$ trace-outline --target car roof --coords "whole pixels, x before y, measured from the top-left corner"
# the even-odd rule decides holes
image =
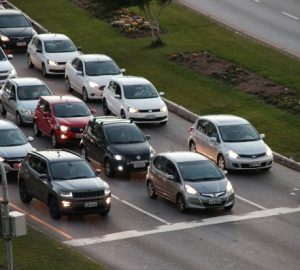
[[[77,57],[80,58],[82,60],[86,62],[95,61],[110,61],[113,59],[108,56],[103,54],[83,54]]]
[[[45,85],[45,83],[39,79],[38,78],[28,77],[16,77],[18,78],[14,78],[10,79],[10,81],[14,82],[19,86],[23,86],[40,85]]]
[[[70,38],[63,34],[53,33],[47,33],[43,34],[38,34],[37,36],[42,40],[69,40]]]
[[[51,96],[42,96],[41,98],[45,100],[50,104],[65,103],[76,103],[80,102],[81,103],[85,103],[82,100],[74,96],[66,95],[53,95]]]
[[[99,124],[105,125],[112,124],[122,124],[126,123],[133,124],[133,122],[131,120],[119,118],[114,116],[97,116],[99,117],[94,117],[92,121],[95,122]]]
[[[207,158],[200,154],[188,151],[177,151],[173,152],[164,152],[159,154],[160,156],[164,156],[175,163],[178,162],[195,161],[208,160]]]
[[[120,84],[124,85],[128,85],[145,84],[150,84],[150,82],[146,79],[142,77],[130,76],[120,76],[122,77],[118,77],[111,79],[113,80]]]
[[[0,16],[3,15],[13,15],[20,14],[24,15],[20,10],[10,9],[0,9]]]
[[[59,161],[78,160],[83,160],[83,158],[77,154],[71,151],[64,150],[58,149],[49,149],[47,150],[37,151],[33,151],[31,152],[35,154],[41,156],[45,158],[49,161],[51,162],[55,161]]]
[[[198,118],[201,119],[205,119],[210,121],[218,126],[229,125],[245,124],[249,124],[249,122],[247,120],[237,116],[231,115],[220,114],[218,115],[212,115],[202,116]]]
[[[14,123],[8,120],[0,119],[0,130],[8,129],[17,128],[18,128]]]

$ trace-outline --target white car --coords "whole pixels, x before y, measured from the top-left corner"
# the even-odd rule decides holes
[[[39,34],[34,36],[28,45],[27,52],[27,64],[29,68],[35,67],[41,70],[44,77],[45,77],[49,74],[64,74],[65,70],[65,66],[66,62],[72,59],[80,54],[79,49],[75,47],[74,43],[66,36],[62,34]]]
[[[206,156],[215,162],[223,170],[227,169],[236,170],[268,170],[272,167],[273,159],[273,155],[269,146],[262,140],[266,136],[263,134],[259,134],[251,124],[243,118],[231,115],[209,115],[199,117],[189,131],[190,133],[188,141],[190,151],[197,152]]]
[[[123,76],[124,77],[113,78],[104,89],[103,96],[103,110],[105,115],[112,113],[123,118],[130,119],[137,123],[159,123],[163,125],[167,123],[168,119],[168,110],[165,102],[159,97],[165,94],[162,92],[158,93],[154,86],[147,80],[141,77]]]
[[[84,102],[90,99],[102,99],[103,92],[104,88],[107,84],[111,78],[121,76],[123,75],[122,72],[125,72],[125,69],[120,69],[114,61],[108,56],[100,54],[88,54],[84,55],[80,55],[76,57],[71,61],[68,61],[65,68],[65,77],[67,89],[70,91],[74,89],[76,91],[82,94]]]
[[[13,58],[13,56],[9,54],[6,57],[6,55],[0,46],[0,86],[4,84],[5,83],[7,79],[17,77],[17,73],[14,67],[10,62],[10,61],[8,60]]]

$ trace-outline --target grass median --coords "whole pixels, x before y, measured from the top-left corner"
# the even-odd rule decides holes
[[[160,19],[162,26],[168,31],[162,36],[166,46],[154,49],[149,48],[150,38],[126,38],[104,21],[98,20],[68,0],[12,0],[13,3],[52,32],[63,33],[71,37],[76,44],[81,47],[85,53],[102,53],[107,54],[114,58],[120,66],[127,69],[126,74],[144,76],[155,84],[159,91],[164,91],[167,99],[171,100],[200,115],[221,113],[234,114],[247,118],[255,125],[259,132],[267,134],[266,141],[273,150],[300,162],[300,116],[269,106],[256,97],[239,91],[227,84],[194,72],[168,60],[169,55],[182,52],[206,50],[217,56],[231,61],[267,78],[275,82],[300,91],[300,61],[226,29],[204,17],[197,14],[184,7],[173,4],[166,8]]]

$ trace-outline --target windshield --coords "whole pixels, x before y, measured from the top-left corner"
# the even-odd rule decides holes
[[[28,143],[27,140],[24,135],[19,129],[15,128],[15,129],[4,130],[0,130],[0,147],[13,146],[23,145]]]
[[[85,62],[85,71],[87,76],[92,76],[111,75],[116,75],[121,74],[121,73],[118,67],[114,61],[93,61],[91,62]]]
[[[93,178],[97,176],[90,166],[85,162],[87,161],[79,160],[75,160],[77,161],[55,162],[50,164],[50,169],[53,180],[65,180],[76,179],[89,178]]]
[[[65,103],[55,104],[54,107],[54,115],[57,117],[63,118],[76,117],[86,117],[91,115],[89,110],[87,106],[83,103],[79,102],[77,103]]]
[[[110,143],[122,144],[135,143],[140,143],[145,142],[145,138],[142,133],[137,127],[133,125],[127,126],[119,126],[119,125],[115,127],[108,127],[104,130],[106,130],[106,134]]]
[[[219,180],[224,178],[224,176],[221,172],[211,161],[207,160],[204,160],[200,161],[178,162],[179,169],[183,179],[186,181],[193,182],[210,181]]]
[[[233,125],[219,126],[219,130],[223,141],[226,142],[241,142],[256,141],[260,140],[259,134],[257,132],[251,124],[243,124],[239,125]]]
[[[0,50],[0,61],[6,61],[7,59],[5,54],[1,48]]]
[[[44,85],[33,85],[31,86],[21,86],[18,88],[17,95],[19,100],[37,100],[42,96],[47,96],[52,95],[48,88]]]
[[[45,52],[50,53],[57,53],[70,52],[74,52],[77,50],[74,44],[69,40],[47,40],[49,41],[44,41],[45,51]]]
[[[154,98],[158,97],[158,94],[155,88],[150,84],[146,84],[142,85],[124,85],[123,87],[124,91],[124,95],[126,99],[139,99]]]
[[[15,14],[17,15],[1,15],[0,18],[0,28],[14,28],[27,27],[31,27],[31,26],[27,20],[24,15],[20,14]]]

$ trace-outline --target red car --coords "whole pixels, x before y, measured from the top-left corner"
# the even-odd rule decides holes
[[[65,144],[71,141],[82,138],[82,133],[89,120],[91,120],[95,111],[93,110],[90,111],[86,104],[81,100],[73,96],[42,96],[39,101],[35,111],[34,124],[34,133],[38,138],[42,133],[52,138],[51,139],[51,143],[53,147],[57,147],[61,144]]]

